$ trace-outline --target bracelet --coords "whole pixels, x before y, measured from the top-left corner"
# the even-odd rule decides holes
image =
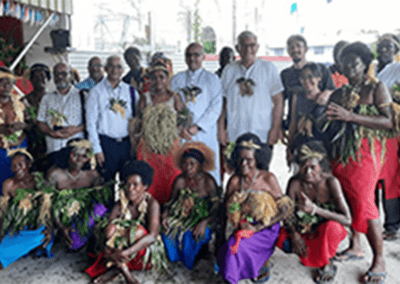
[[[312,216],[314,216],[316,212],[318,207],[317,207],[315,203],[313,205],[314,207],[312,212],[311,213]]]

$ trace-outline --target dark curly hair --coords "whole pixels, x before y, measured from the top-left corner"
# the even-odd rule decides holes
[[[360,57],[363,62],[366,66],[364,72],[366,74],[368,70],[369,66],[373,59],[373,54],[369,47],[365,44],[361,42],[355,42],[345,46],[341,51],[340,54],[340,61],[343,62],[343,58],[347,55],[352,53],[355,54]]]
[[[121,171],[121,181],[126,182],[130,175],[138,175],[141,177],[143,185],[147,185],[149,187],[151,186],[153,179],[154,170],[153,169],[147,162],[143,161],[136,160],[130,159],[124,165]]]
[[[271,149],[268,147],[263,147],[262,143],[258,136],[251,133],[245,133],[237,138],[236,142],[236,146],[232,154],[231,159],[228,163],[234,168],[237,173],[240,167],[240,152],[244,149],[248,149],[255,150],[254,156],[256,160],[256,168],[264,170],[269,170],[269,165],[271,158]],[[248,142],[251,141],[255,144],[261,147],[260,149],[249,148],[244,146],[239,145],[244,141]]]

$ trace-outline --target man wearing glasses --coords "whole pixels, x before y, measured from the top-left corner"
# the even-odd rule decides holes
[[[46,94],[42,99],[40,104],[37,118],[39,130],[46,135],[47,154],[57,151],[66,146],[68,140],[76,138],[83,138],[84,126],[82,122],[82,112],[81,101],[78,89],[71,85],[71,79],[72,69],[64,63],[57,63],[53,69],[53,76],[56,89],[54,92]]]
[[[90,90],[104,78],[103,66],[100,58],[96,56],[95,56],[90,59],[88,63],[88,67],[89,77],[83,81],[74,86],[80,90]]]
[[[193,125],[182,130],[181,136],[186,139],[203,142],[214,151],[216,157],[214,157],[216,168],[210,173],[220,187],[221,181],[219,169],[220,162],[219,161],[219,147],[217,137],[217,122],[222,109],[222,89],[220,81],[216,75],[202,68],[202,64],[205,57],[203,45],[197,43],[192,43],[186,48],[185,55],[185,60],[189,70],[187,70],[176,74],[171,81],[171,88],[174,92],[178,92],[181,96],[187,107],[193,116]]]
[[[259,137],[266,148],[271,148],[281,137],[281,127],[283,107],[283,102],[282,95],[283,87],[276,67],[270,62],[265,61],[256,57],[259,46],[257,42],[257,36],[249,31],[244,31],[238,37],[238,43],[235,48],[240,53],[240,60],[231,63],[225,67],[221,77],[221,81],[224,92],[224,103],[223,112],[218,123],[218,138],[221,144],[225,146],[230,142],[234,141],[241,135],[247,132],[251,132]],[[224,123],[225,114],[227,117],[227,130]]]
[[[139,95],[137,91],[121,80],[123,70],[120,56],[111,56],[107,58],[105,69],[107,77],[90,90],[86,105],[86,112],[87,128],[89,139],[93,145],[93,149],[100,172],[105,179],[107,181],[115,178],[115,174],[120,170],[125,162],[129,159],[131,147],[128,134],[128,125],[129,121],[135,114],[135,105],[139,100]]]

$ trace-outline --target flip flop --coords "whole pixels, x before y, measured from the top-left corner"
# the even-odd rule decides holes
[[[318,284],[329,284],[333,283],[335,276],[337,272],[337,266],[335,265],[333,265],[332,269],[329,269],[325,271],[324,270],[320,268],[317,270],[318,274],[318,275],[321,280],[316,280],[314,281]],[[322,280],[324,276],[331,276],[331,279],[329,280]]]
[[[268,273],[269,274],[265,277],[261,279],[252,279],[252,282],[255,283],[263,283],[267,282],[270,278],[270,274]],[[260,275],[261,275],[270,271],[270,270],[268,266],[264,266],[260,269],[259,274]]]
[[[398,239],[397,232],[393,231],[384,231],[383,234],[383,240],[388,241],[393,241]]]
[[[343,253],[336,254],[334,258],[334,260],[341,262],[342,261],[360,260],[364,259],[364,255],[357,255],[353,253],[345,252],[341,252]]]
[[[385,272],[376,272],[368,271],[366,274],[369,278],[370,279],[374,277],[383,277],[383,279],[379,282],[368,281],[364,281],[364,284],[383,284],[385,282],[387,275],[387,273]]]

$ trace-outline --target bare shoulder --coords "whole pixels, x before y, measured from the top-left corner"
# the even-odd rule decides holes
[[[60,168],[56,167],[51,167],[53,168],[50,168],[47,174],[48,179],[53,178],[51,179],[56,179],[61,177],[64,176],[65,176],[64,170]]]
[[[205,184],[208,189],[214,188],[214,190],[217,186],[216,182],[214,178],[211,174],[207,173],[205,173]]]
[[[269,184],[274,185],[275,185],[279,182],[278,181],[275,175],[271,172],[265,170],[261,170],[260,173],[262,176],[263,180]]]
[[[183,174],[179,174],[181,175],[177,176],[174,182],[174,187],[177,188],[184,188],[186,184],[185,177],[184,179]]]
[[[10,196],[11,194],[11,192],[15,184],[15,181],[13,177],[11,178],[6,179],[3,183],[3,195],[6,196]]]
[[[159,202],[151,195],[149,193],[147,198],[148,206],[148,212],[154,214],[160,214],[160,206]]]
[[[326,184],[329,190],[332,191],[336,191],[340,190],[341,192],[341,185],[338,179],[332,175],[331,174],[327,174],[326,180]]]
[[[271,194],[276,198],[278,198],[282,196],[282,191],[280,187],[277,179],[275,175],[272,173],[268,171],[263,170],[259,173],[261,174],[264,181],[267,185],[266,191],[267,191]]]
[[[292,198],[294,198],[299,191],[300,191],[302,186],[301,185],[301,180],[299,175],[294,175],[296,176],[291,177],[288,183],[287,190],[286,194]]]
[[[229,179],[228,183],[227,192],[227,196],[229,196],[236,191],[240,190],[241,179],[239,175],[235,174]]]

